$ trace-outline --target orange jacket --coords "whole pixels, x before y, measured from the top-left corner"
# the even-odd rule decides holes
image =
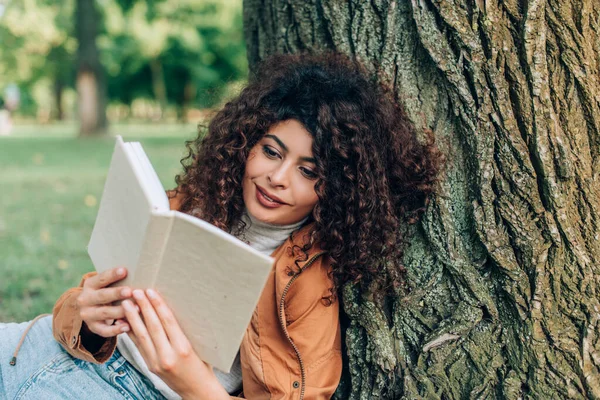
[[[240,348],[240,353],[243,377],[243,397],[250,399],[329,399],[338,386],[342,371],[341,336],[339,321],[339,305],[337,301],[330,305],[323,301],[333,284],[328,275],[330,260],[317,244],[309,251],[308,258],[301,252],[292,252],[292,245],[303,246],[313,226],[307,225],[294,234],[272,254],[276,261],[247,329]],[[96,363],[102,363],[109,359],[116,346],[116,337],[107,339],[98,351],[93,354],[83,347],[81,337],[82,320],[79,315],[77,299],[85,279],[96,272],[84,275],[79,287],[71,288],[60,297],[53,310],[53,335],[73,357]],[[178,209],[180,204],[178,197],[170,200],[172,209]],[[299,273],[293,262],[306,259],[297,263],[301,268]]]

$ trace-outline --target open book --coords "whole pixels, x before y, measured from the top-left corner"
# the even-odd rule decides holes
[[[178,321],[200,358],[222,371],[229,372],[273,264],[273,259],[260,253],[231,235],[202,220],[177,211],[170,210],[168,198],[152,165],[138,142],[124,143],[121,137],[117,136],[114,150],[96,220],[88,247],[88,252],[97,271],[101,272],[121,265],[128,268],[128,277],[117,284],[140,288],[154,288],[159,291],[173,311]]]

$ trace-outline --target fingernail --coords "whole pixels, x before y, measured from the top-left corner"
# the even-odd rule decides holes
[[[124,326],[120,328],[121,332],[125,332],[129,331],[129,326]]]
[[[157,294],[154,290],[150,289],[147,289],[146,292],[149,298],[155,299],[157,298]]]
[[[140,307],[137,305],[135,305],[135,308],[138,313],[140,312]]]
[[[120,275],[124,275],[125,271],[125,269],[124,268],[120,268],[117,270],[117,274]]]
[[[142,299],[143,297],[144,296],[142,291],[138,289],[137,289],[133,291],[133,294],[134,298],[138,299]]]
[[[125,296],[129,296],[130,294],[130,290],[129,288],[125,288],[121,290],[121,295],[125,297]]]
[[[132,305],[130,301],[126,300],[122,302],[122,306],[126,309],[124,310],[131,311],[132,309]]]

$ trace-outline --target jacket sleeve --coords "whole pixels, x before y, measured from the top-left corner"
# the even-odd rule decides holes
[[[117,341],[117,337],[104,338],[97,335],[84,329],[84,323],[79,314],[79,307],[77,302],[77,298],[82,290],[83,284],[87,278],[94,276],[97,272],[91,272],[84,275],[78,287],[68,289],[58,300],[53,309],[53,321],[52,325],[54,338],[58,341],[69,354],[76,358],[98,364],[106,362],[112,355],[116,347]],[[93,341],[100,344],[99,349],[93,352],[85,348],[84,344]]]

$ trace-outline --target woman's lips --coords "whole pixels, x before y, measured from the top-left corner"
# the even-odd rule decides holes
[[[269,198],[267,194],[263,193],[263,192],[257,185],[256,187],[256,197],[258,202],[265,207],[270,208],[277,208],[282,206],[286,204],[283,203]]]

